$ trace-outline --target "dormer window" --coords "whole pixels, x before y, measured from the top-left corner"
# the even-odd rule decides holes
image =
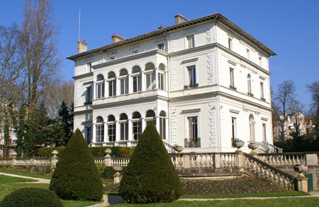
[[[137,54],[138,52],[138,50],[136,50],[132,51],[133,54]]]
[[[187,42],[188,48],[194,48],[194,35],[190,35],[192,36],[187,36]]]

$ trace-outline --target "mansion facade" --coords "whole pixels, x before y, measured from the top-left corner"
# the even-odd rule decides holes
[[[273,144],[270,85],[269,57],[276,55],[274,52],[222,15],[218,13],[191,20],[186,18],[179,14],[175,16],[175,24],[167,27],[160,26],[157,30],[128,39],[116,34],[112,35],[112,43],[92,50],[87,50],[87,42],[79,40],[78,45],[78,53],[67,58],[75,62],[74,129],[78,128],[82,131],[87,142],[93,146],[136,146],[141,135],[148,122],[153,121],[166,147],[180,145],[184,147],[184,152],[192,151],[229,152],[237,150],[233,146],[233,141],[237,138],[245,142],[244,151],[250,142]]]

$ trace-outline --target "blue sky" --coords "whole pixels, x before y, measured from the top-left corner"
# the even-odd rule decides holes
[[[81,39],[87,42],[90,50],[110,43],[112,34],[116,33],[127,38],[133,37],[157,29],[161,23],[164,27],[174,25],[174,17],[178,12],[191,19],[219,12],[274,51],[278,55],[270,58],[271,84],[274,92],[282,81],[290,79],[295,82],[299,101],[307,105],[311,102],[311,97],[305,86],[319,79],[319,11],[319,0],[304,0],[300,1],[290,0],[225,0],[221,1],[213,0],[163,0],[159,1],[133,0],[120,0],[116,1],[106,0],[52,0],[55,14],[55,22],[60,28],[58,36],[58,47],[64,60],[61,69],[64,79],[71,80],[74,73],[74,63],[64,58],[76,53],[78,34],[78,12],[81,7]],[[8,26],[15,22],[20,23],[24,19],[22,15],[24,0],[0,0],[1,5],[0,20],[0,25]]]

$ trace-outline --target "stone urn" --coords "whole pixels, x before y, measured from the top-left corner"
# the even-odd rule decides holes
[[[176,145],[175,148],[178,153],[182,152],[183,148],[182,146]]]
[[[295,172],[297,172],[300,174],[296,177],[303,178],[305,177],[304,173],[308,170],[308,166],[302,165],[304,164],[298,164],[300,165],[295,165],[294,168]]]
[[[110,148],[106,148],[105,151],[106,154],[111,154],[111,152],[112,152]]]
[[[121,174],[118,172],[122,171],[123,168],[120,166],[113,166],[113,169],[117,172],[113,175],[114,179],[114,184],[120,183],[121,179]]]
[[[257,154],[257,152],[255,151],[258,147],[257,143],[253,142],[251,142],[248,146],[248,148],[252,150],[250,153],[251,155],[256,156]]]
[[[58,151],[57,150],[53,150],[52,152],[53,156],[57,156],[58,155]]]
[[[244,146],[244,141],[237,139],[235,139],[233,143],[233,146],[237,148],[238,151],[240,151],[240,148]]]

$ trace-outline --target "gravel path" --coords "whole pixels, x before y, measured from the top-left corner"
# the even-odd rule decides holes
[[[31,182],[33,183],[46,184],[50,184],[50,180],[48,179],[38,178],[26,176],[18,175],[14,174],[4,173],[0,172],[0,175],[10,176],[13,177],[17,177],[29,179],[37,180],[37,182]]]

